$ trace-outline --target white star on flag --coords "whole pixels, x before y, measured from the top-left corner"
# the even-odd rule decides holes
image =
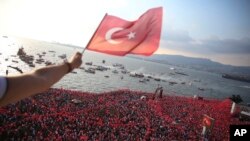
[[[127,36],[129,40],[132,39],[134,39],[136,34],[135,32],[130,32]]]

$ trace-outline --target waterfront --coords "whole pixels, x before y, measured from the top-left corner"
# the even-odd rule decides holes
[[[84,65],[87,62],[93,62],[93,65],[100,65],[111,69],[104,71],[96,71],[96,74],[87,73],[83,70],[79,69],[75,70],[76,74],[70,73],[52,87],[78,90],[88,92],[100,92],[121,89],[128,89],[149,92],[153,92],[159,83],[164,89],[164,93],[176,95],[189,96],[197,95],[210,98],[220,99],[224,99],[233,95],[240,95],[245,103],[250,102],[250,87],[249,83],[225,79],[219,74],[195,70],[169,65],[162,64],[140,60],[128,57],[120,57],[102,54],[89,51],[84,52],[82,67],[86,69],[93,66]],[[65,53],[68,59],[75,51],[81,51],[81,49],[75,48],[53,43],[20,38],[2,38],[1,36],[0,61],[1,65],[0,74],[4,76],[8,65],[20,67],[25,72],[33,69],[19,59],[18,56],[14,56],[20,47],[23,47],[28,55],[33,55],[35,59],[39,58],[37,54],[41,54],[42,52],[46,52],[43,57],[44,59],[53,63],[61,63],[62,59],[57,56],[64,55]],[[144,83],[139,83],[140,78],[131,77],[127,74],[123,74],[119,68],[113,67],[115,63],[123,64],[128,71],[132,73],[142,73],[146,76],[151,76],[162,79],[160,81],[156,81],[153,79]],[[19,74],[16,70],[8,68],[10,74]],[[35,64],[36,67],[45,66],[42,64]],[[183,72],[188,75],[182,75],[175,72]],[[113,73],[114,69],[118,71],[118,73]],[[169,82],[176,82],[173,85]],[[105,59],[105,63],[101,62]],[[18,63],[12,61],[18,61]],[[48,52],[53,51],[55,52]]]

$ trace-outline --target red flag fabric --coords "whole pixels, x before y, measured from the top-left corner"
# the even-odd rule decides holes
[[[110,54],[114,55],[123,56],[127,54],[135,54],[149,56],[153,54],[157,50],[159,45],[161,32],[162,22],[162,7],[154,8],[149,10],[141,16],[138,20],[134,21],[127,21],[117,17],[109,15],[105,15],[105,16],[87,46],[86,49],[99,52]]]
[[[203,124],[202,122],[203,126],[206,126],[208,128],[212,128],[214,120],[214,119],[206,115],[204,115],[202,120]]]

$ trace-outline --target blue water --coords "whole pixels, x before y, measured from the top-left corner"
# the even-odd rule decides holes
[[[92,62],[96,65],[102,65],[110,68],[110,70],[101,72],[96,70],[96,74],[90,74],[80,69],[75,70],[78,74],[68,74],[52,87],[54,87],[93,92],[100,92],[121,89],[127,89],[138,90],[148,92],[153,92],[159,83],[162,87],[163,86],[165,94],[171,94],[189,96],[197,95],[205,97],[223,99],[231,96],[232,95],[240,95],[246,103],[250,102],[250,83],[248,83],[232,80],[222,78],[221,75],[214,73],[190,69],[174,66],[145,61],[127,57],[119,57],[88,51],[84,52],[82,67],[89,68],[85,64],[85,62]],[[0,37],[0,75],[5,75],[5,72],[8,65],[17,66],[21,68],[26,72],[33,69],[16,57],[12,55],[16,55],[18,48],[22,46],[28,55],[34,55],[35,59],[39,58],[37,53],[47,52],[43,58],[54,63],[60,63],[63,61],[57,56],[59,55],[66,54],[68,58],[77,51],[81,51],[81,49],[64,46],[47,42],[21,38],[6,38]],[[166,82],[159,82],[154,80],[144,83],[139,82],[140,79],[131,77],[127,74],[122,74],[120,69],[117,69],[111,65],[115,63],[120,63],[124,65],[126,69],[132,72],[142,73],[146,75],[149,75],[166,80]],[[18,74],[17,70],[9,69],[9,75],[13,75]],[[187,76],[173,73],[174,71],[183,72],[189,75]],[[119,70],[118,74],[111,73],[114,69]],[[174,85],[169,85],[169,81],[178,82]],[[45,65],[36,64],[36,67],[40,67]],[[106,60],[106,64],[102,64],[102,60]],[[13,59],[19,62],[19,63],[12,62]],[[54,53],[48,52],[52,50],[56,52]],[[103,77],[107,75],[110,76],[109,78]],[[203,87],[204,91],[198,89]],[[171,68],[175,68],[175,70],[169,69]],[[185,84],[181,84],[181,82],[185,82]],[[121,79],[122,75],[124,79]],[[4,59],[8,58],[8,60]]]

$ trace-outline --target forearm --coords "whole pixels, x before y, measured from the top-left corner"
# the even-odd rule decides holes
[[[57,65],[41,68],[36,70],[30,73],[25,74],[20,76],[16,76],[8,77],[8,88],[7,92],[4,97],[0,100],[0,106],[6,105],[6,104],[14,102],[30,96],[48,89],[49,88],[55,83],[61,79],[68,71],[69,69],[67,65],[65,64],[59,64],[61,65]]]
[[[8,87],[7,92],[5,92],[5,96],[1,99],[0,100],[0,106],[3,106],[9,103],[15,102],[22,99],[43,91],[48,89],[49,88],[55,83],[57,82],[66,74],[72,69],[78,68],[81,64],[82,62],[81,58],[82,54],[78,52],[73,56],[72,56],[68,63],[63,63],[58,65],[54,65],[37,69],[34,71],[30,73],[23,74],[23,75],[7,77]]]
[[[44,85],[45,89],[50,87],[55,83],[59,81],[64,75],[68,73],[69,69],[70,69],[69,66],[64,63],[61,63],[63,64],[49,66],[45,68],[41,68],[34,71],[34,74],[39,77],[45,81]]]

